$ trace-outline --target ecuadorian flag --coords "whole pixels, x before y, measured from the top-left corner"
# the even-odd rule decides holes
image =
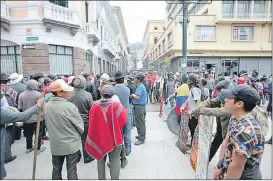
[[[185,102],[187,99],[189,95],[189,93],[190,93],[188,84],[183,84],[177,89],[176,102],[176,113],[177,115],[181,115],[180,108]]]

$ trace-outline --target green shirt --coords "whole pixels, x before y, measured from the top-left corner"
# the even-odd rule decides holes
[[[44,99],[45,103],[49,102],[53,96],[53,94],[51,93],[49,93],[45,95]]]

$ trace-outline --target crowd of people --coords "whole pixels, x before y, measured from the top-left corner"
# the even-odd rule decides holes
[[[9,75],[1,74],[1,180],[7,175],[4,165],[16,159],[16,155],[12,155],[11,146],[15,140],[21,139],[22,129],[26,140],[26,155],[34,150],[33,139],[36,131],[37,119],[41,120],[38,138],[38,150],[37,154],[41,154],[46,148],[42,146],[46,140],[50,140],[50,149],[52,156],[52,179],[62,179],[62,168],[65,158],[67,165],[67,179],[78,179],[77,166],[83,154],[83,163],[89,163],[97,159],[98,179],[106,179],[105,164],[110,168],[111,179],[119,179],[120,169],[126,167],[131,150],[131,128],[136,127],[137,133],[135,145],[144,144],[146,139],[146,103],[158,103],[162,100],[166,104],[173,100],[179,120],[184,113],[190,115],[189,128],[191,135],[191,140],[188,145],[188,152],[191,148],[191,144],[198,121],[198,115],[211,115],[217,117],[217,131],[212,143],[209,160],[211,160],[222,144],[220,159],[214,174],[214,180],[224,176],[225,179],[246,179],[253,178],[260,179],[259,165],[264,147],[264,136],[268,133],[267,116],[272,114],[272,78],[264,76],[259,80],[257,71],[250,78],[245,70],[240,72],[240,76],[234,81],[234,76],[229,79],[219,74],[216,81],[211,73],[207,75],[171,73],[164,74],[154,71],[149,73],[134,75],[125,75],[118,71],[112,78],[105,73],[96,76],[91,73],[76,75],[67,75],[60,77],[53,75],[45,76],[41,73],[35,74],[24,80],[23,76],[16,73]],[[261,107],[269,96],[269,102],[266,109],[267,113]],[[42,108],[42,115],[39,119],[38,107]],[[107,154],[110,161],[106,164]],[[272,138],[266,142],[272,144]]]
[[[185,113],[189,116],[189,120],[188,125],[190,133],[190,140],[187,144],[187,153],[190,153],[195,131],[198,124],[198,119],[199,115],[212,116],[216,116],[217,126],[217,131],[211,144],[209,159],[210,162],[222,144],[219,161],[214,172],[213,179],[262,179],[259,167],[263,153],[265,143],[272,144],[272,135],[269,140],[265,141],[265,137],[268,132],[268,116],[272,116],[272,81],[271,74],[267,79],[265,75],[259,79],[257,70],[249,77],[246,71],[241,71],[239,76],[234,82],[235,76],[227,77],[219,75],[215,81],[212,74],[205,75],[199,74],[182,75],[169,73],[163,85],[162,95],[166,104],[174,99],[178,122]],[[265,96],[269,98],[268,103],[265,109]]]

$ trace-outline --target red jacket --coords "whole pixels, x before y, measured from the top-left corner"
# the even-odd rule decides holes
[[[102,160],[106,154],[107,154],[111,151],[116,147],[123,144],[122,130],[126,122],[127,113],[128,113],[126,109],[119,103],[108,100],[107,102],[95,101],[94,104],[90,110],[89,115],[89,126],[87,138],[85,142],[85,146],[87,153],[98,160]]]

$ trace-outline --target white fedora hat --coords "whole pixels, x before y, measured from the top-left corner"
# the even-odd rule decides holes
[[[23,75],[20,75],[16,73],[14,73],[10,75],[10,84],[16,84],[20,82],[23,78]]]

